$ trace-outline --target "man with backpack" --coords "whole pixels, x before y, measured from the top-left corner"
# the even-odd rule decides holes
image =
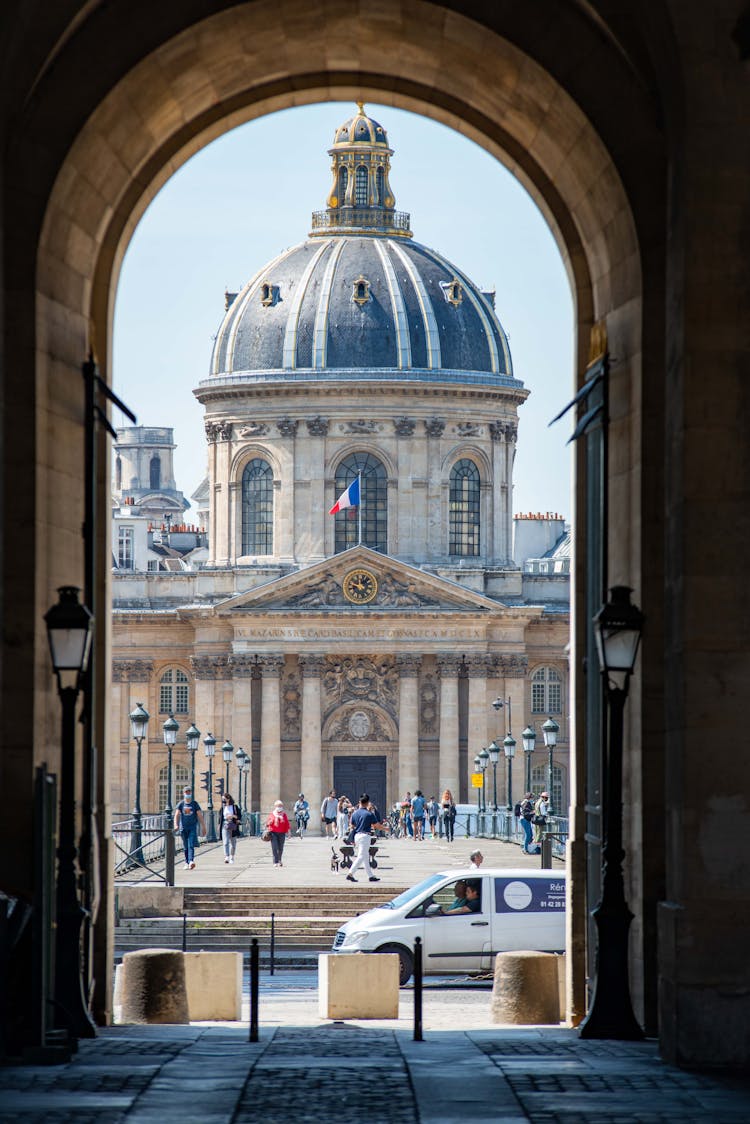
[[[198,824],[200,824],[202,834],[206,834],[205,822],[199,805],[194,801],[191,788],[185,787],[183,797],[175,809],[174,824],[174,829],[181,832],[183,841],[186,869],[195,869],[195,848],[197,844]]]

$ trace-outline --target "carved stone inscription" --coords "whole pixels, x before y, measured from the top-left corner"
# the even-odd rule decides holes
[[[326,669],[323,675],[324,715],[328,715],[335,709],[350,700],[369,701],[379,705],[395,719],[397,711],[398,687],[398,675],[393,658],[389,656],[375,657],[328,657]]]

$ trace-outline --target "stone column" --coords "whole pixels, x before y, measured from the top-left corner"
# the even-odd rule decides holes
[[[201,789],[200,773],[205,772],[208,766],[204,751],[203,740],[208,733],[212,734],[217,741],[219,748],[226,734],[224,732],[223,681],[231,674],[227,654],[213,654],[209,655],[195,655],[190,659],[195,683],[195,705],[193,721],[202,734],[201,741],[195,755],[195,796],[205,810],[207,802],[207,793]],[[223,762],[219,752],[218,759],[215,755],[211,766],[215,774],[222,775]],[[215,794],[212,798],[215,810],[217,804]],[[191,767],[189,755],[186,764]]]
[[[440,653],[436,659],[441,682],[440,699],[439,754],[439,774],[438,787],[441,793],[446,788],[450,789],[456,802],[460,791],[459,782],[459,726],[458,703],[458,679],[461,657],[450,653]]]
[[[467,664],[469,681],[468,702],[468,775],[473,773],[473,758],[482,748],[486,747],[491,738],[488,734],[487,678],[491,668],[491,658],[483,654],[467,657]],[[486,775],[488,806],[492,799],[492,769],[489,765]]]
[[[303,680],[302,703],[301,738],[300,792],[304,793],[311,810],[311,826],[317,826],[314,814],[319,808],[322,800],[321,687],[321,673],[325,666],[325,657],[321,655],[300,655],[299,660]]]
[[[440,467],[441,439],[445,426],[445,421],[437,416],[424,421],[427,440],[427,485],[425,517],[427,521],[426,534],[428,558],[441,557],[444,553],[444,529],[446,525],[443,509],[443,489],[441,485],[441,471]],[[441,778],[440,783],[443,789],[447,786]]]
[[[241,490],[242,486],[240,481],[230,481],[227,487],[227,527],[226,550],[229,565],[234,565],[241,552]]]
[[[526,656],[516,655],[505,655],[498,658],[497,669],[502,678],[501,697],[510,698],[512,711],[512,734],[516,742],[516,754],[512,767],[512,791],[514,804],[525,789],[525,762],[521,734],[528,721],[526,715],[526,681],[528,674],[528,660]],[[508,711],[504,708],[500,713],[500,728],[495,736],[500,746],[507,731]],[[537,726],[537,737],[536,750],[532,759],[532,765],[542,764],[540,746],[544,750],[541,729]],[[544,763],[546,764],[546,751],[544,751]],[[507,803],[505,795],[501,804]],[[507,796],[507,780],[504,791]]]
[[[278,561],[292,563],[295,559],[295,531],[296,513],[295,478],[297,474],[296,463],[298,420],[287,416],[279,419],[276,425],[280,437],[286,440],[277,443],[277,454],[281,463],[281,479],[274,479],[274,554]],[[279,798],[278,793],[272,799]]]
[[[280,764],[280,680],[284,664],[284,656],[279,654],[270,654],[259,657],[262,679],[261,724],[260,751],[260,810],[262,816],[266,816],[271,809],[275,800],[280,798],[281,771]]]
[[[232,740],[236,749],[243,748],[247,754],[251,756],[252,742],[252,724],[251,685],[255,661],[254,657],[238,654],[229,658],[233,680],[232,685]],[[230,790],[234,794],[239,779],[236,772],[236,758],[235,760],[235,773],[230,772]]]
[[[418,679],[421,666],[421,656],[405,655],[396,655],[396,665],[399,672],[399,740],[398,793],[399,799],[407,789],[413,791],[420,786],[418,751]]]
[[[112,745],[116,746],[119,789],[119,801],[112,809],[118,813],[130,813],[134,805],[137,758],[137,747],[130,734],[129,714],[140,701],[149,710],[149,687],[153,672],[152,660],[116,660],[113,665],[113,684],[121,702],[116,709],[118,717],[111,716]],[[146,802],[147,790],[146,782],[147,778],[148,740],[144,740],[142,747],[141,764],[141,810],[150,810]],[[121,753],[124,743],[125,753]]]
[[[330,424],[326,417],[317,416],[306,420],[309,439],[300,443],[295,468],[295,486],[298,491],[303,483],[308,487],[306,493],[300,492],[299,514],[303,514],[304,523],[298,542],[307,543],[305,562],[312,563],[326,558],[324,534],[327,509],[325,503],[325,439]],[[309,800],[304,784],[301,789]]]

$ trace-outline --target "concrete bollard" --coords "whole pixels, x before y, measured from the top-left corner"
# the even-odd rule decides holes
[[[496,958],[491,1008],[492,1021],[496,1023],[523,1024],[557,1024],[560,1020],[560,1009],[557,955],[551,953],[528,951],[498,953]]]
[[[149,949],[126,953],[123,958],[120,982],[121,1021],[126,1024],[188,1024],[189,1018],[185,974],[184,954],[180,951],[157,949]]]
[[[318,956],[319,1015],[324,1019],[397,1019],[399,1000],[399,958],[397,954],[363,953],[344,954],[326,953]]]
[[[228,952],[201,951],[181,954],[184,958],[187,995],[190,1021],[239,1021],[241,1017],[242,991],[242,952]]]

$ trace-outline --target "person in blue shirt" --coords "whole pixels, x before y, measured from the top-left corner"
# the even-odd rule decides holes
[[[352,813],[350,821],[350,829],[354,834],[355,859],[347,876],[348,881],[357,882],[353,876],[356,870],[363,866],[371,882],[376,882],[380,879],[373,875],[369,860],[369,853],[371,833],[373,828],[378,822],[378,814],[367,807],[370,802],[369,794],[365,793],[360,796],[358,808]]]
[[[205,823],[200,806],[194,801],[190,787],[184,789],[183,799],[179,802],[175,810],[174,823],[174,829],[181,831],[183,841],[185,861],[185,869],[195,869],[194,857],[198,831],[198,823],[200,823],[202,834],[206,833]]]
[[[424,839],[424,822],[426,806],[426,801],[421,790],[417,789],[411,803],[411,807],[415,841]]]

